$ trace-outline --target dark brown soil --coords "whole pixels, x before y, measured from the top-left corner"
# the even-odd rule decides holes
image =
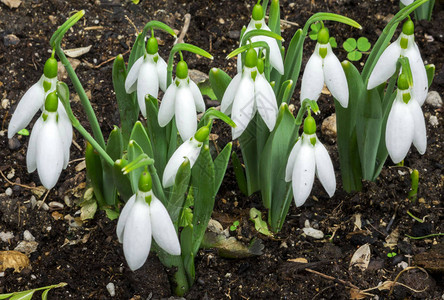
[[[231,75],[235,73],[235,60],[226,61],[224,57],[238,45],[239,29],[248,23],[250,12],[255,1],[142,1],[138,6],[129,1],[92,1],[26,0],[15,10],[0,2],[0,94],[2,101],[0,142],[0,170],[12,183],[0,177],[0,232],[12,232],[15,237],[8,241],[0,241],[0,250],[13,250],[23,238],[23,232],[28,229],[38,243],[37,250],[29,255],[31,267],[15,274],[10,268],[0,276],[0,294],[65,282],[69,285],[50,293],[52,299],[110,299],[106,284],[115,283],[117,299],[139,299],[168,297],[172,295],[167,272],[152,252],[144,268],[132,273],[125,263],[121,247],[115,235],[116,221],[110,221],[102,211],[78,228],[70,219],[79,217],[79,207],[75,205],[85,186],[85,170],[76,171],[85,147],[80,135],[75,133],[76,146],[71,147],[72,162],[62,175],[57,186],[47,194],[34,195],[33,190],[19,185],[40,186],[37,174],[27,174],[25,157],[29,137],[21,136],[7,140],[7,125],[20,97],[41,75],[44,63],[50,52],[49,37],[75,10],[86,9],[85,17],[65,36],[63,48],[67,49],[92,45],[91,51],[81,57],[76,71],[91,99],[105,135],[118,123],[118,115],[111,79],[112,58],[121,53],[127,53],[135,39],[136,27],[139,31],[147,21],[157,19],[180,31],[185,13],[191,13],[191,26],[184,40],[211,52],[215,58],[212,62],[186,53],[189,67],[208,73],[211,67],[221,67]],[[246,197],[238,190],[231,165],[216,201],[213,217],[226,227],[238,219],[241,225],[234,236],[247,243],[254,237],[262,239],[265,247],[261,256],[238,260],[222,258],[213,250],[200,251],[196,259],[196,282],[186,297],[190,299],[277,299],[351,298],[351,284],[362,290],[373,288],[386,281],[394,280],[401,270],[400,262],[428,267],[428,278],[417,269],[403,274],[398,281],[416,290],[426,290],[418,294],[404,287],[396,287],[391,297],[399,299],[412,298],[441,299],[444,292],[443,273],[433,272],[427,264],[428,255],[442,264],[437,247],[443,244],[443,236],[417,240],[408,239],[405,235],[420,236],[443,232],[444,166],[443,143],[444,125],[443,110],[426,104],[422,107],[426,117],[428,140],[427,152],[422,157],[413,149],[405,160],[405,167],[395,167],[388,161],[377,182],[365,182],[362,192],[349,194],[339,189],[330,200],[319,183],[315,182],[313,196],[301,209],[292,206],[282,231],[272,238],[259,234],[249,220],[249,208],[256,207],[266,215],[259,196]],[[396,14],[398,1],[305,0],[295,2],[281,1],[282,18],[300,25],[284,25],[283,35],[287,45],[293,33],[314,13],[320,11],[339,13],[355,19],[365,28],[360,31],[341,24],[327,24],[340,46],[347,37],[367,36],[373,44],[385,25],[390,14]],[[431,89],[444,94],[444,12],[438,3],[431,22],[416,24],[417,41],[425,61],[436,65],[437,74]],[[368,270],[349,269],[350,259],[358,247],[367,243],[371,246],[371,261]],[[411,183],[406,167],[418,169],[420,174],[419,201],[413,205],[407,198]],[[305,219],[328,235],[325,240],[315,240],[302,234]],[[316,117],[319,124],[334,112],[331,98],[324,95],[318,102],[322,113]],[[31,196],[48,203],[55,201],[65,204],[63,209],[54,211],[31,206]],[[341,183],[336,145],[321,136],[333,158],[339,187]],[[226,127],[217,124],[218,143],[221,147],[230,140]],[[392,251],[384,245],[387,236],[397,230],[400,238]],[[174,41],[161,32],[157,34],[166,45],[159,47],[164,58]],[[73,96],[73,110],[84,125],[88,127],[80,104]],[[387,299],[389,290],[372,289],[368,293]],[[313,52],[314,42],[307,39],[304,60]],[[354,226],[357,213],[361,215],[362,226],[359,231]],[[426,221],[420,224],[407,214],[407,210]],[[346,58],[346,52],[340,48],[335,51],[341,60]],[[429,122],[430,116],[437,116],[439,125],[434,127]],[[296,258],[305,258],[309,265],[288,261]],[[11,197],[4,194],[9,187],[13,190]],[[386,255],[393,251],[398,253],[393,259]],[[18,38],[18,44],[11,40],[11,33]],[[322,273],[317,275],[306,268]]]

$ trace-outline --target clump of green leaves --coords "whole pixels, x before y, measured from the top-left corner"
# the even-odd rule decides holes
[[[322,28],[322,24],[321,22],[317,22],[310,25],[311,32],[310,30],[309,35],[310,39],[315,40],[317,40],[318,33],[321,28]],[[332,48],[337,48],[337,43],[335,38],[334,37],[330,37],[329,40],[329,42]]]
[[[362,57],[363,53],[368,51],[371,47],[371,44],[366,37],[361,37],[357,40],[353,38],[348,38],[343,44],[343,48],[348,52],[347,57],[350,61],[359,61]]]

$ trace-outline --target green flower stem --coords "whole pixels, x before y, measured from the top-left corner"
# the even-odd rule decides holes
[[[105,148],[105,143],[104,138],[94,111],[88,98],[81,83],[66,56],[61,48],[59,42],[55,46],[56,53],[59,58],[65,67],[74,87],[80,98],[83,107],[86,113],[87,117],[92,129],[94,137],[97,139],[99,144],[101,148]],[[98,150],[91,141],[89,142]]]
[[[196,46],[190,44],[184,43],[179,43],[175,45],[174,45],[170,52],[167,69],[167,88],[172,82],[172,73],[173,69],[174,57],[175,53],[181,51],[186,51],[194,53],[210,59],[211,59],[212,61],[213,57],[211,54],[204,50]]]
[[[432,234],[424,236],[417,237],[408,235],[406,234],[404,235],[411,239],[417,240],[424,239],[437,236],[444,236],[444,233],[435,233],[437,234]]]

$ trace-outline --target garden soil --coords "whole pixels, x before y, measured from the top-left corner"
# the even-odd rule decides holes
[[[56,187],[49,192],[38,188],[41,184],[36,173],[28,174],[26,168],[26,152],[29,136],[20,136],[7,140],[7,125],[18,102],[28,88],[40,78],[44,63],[50,54],[49,40],[55,29],[76,11],[85,9],[85,16],[66,35],[62,42],[63,49],[91,46],[88,52],[72,60],[106,136],[120,122],[111,80],[112,59],[122,53],[126,61],[137,34],[149,20],[161,20],[181,33],[186,14],[190,14],[190,25],[183,40],[210,51],[215,56],[213,61],[188,53],[184,54],[189,67],[207,74],[212,67],[220,67],[232,76],[236,73],[236,59],[226,60],[226,55],[237,47],[241,28],[248,23],[254,1],[201,1],[141,0],[137,6],[130,1],[1,0],[0,5],[0,122],[0,237],[0,252],[18,248],[27,253],[29,266],[16,273],[11,267],[0,273],[0,293],[19,291],[65,282],[67,286],[50,291],[49,299],[111,299],[106,286],[112,283],[115,288],[115,299],[151,299],[173,297],[169,277],[173,271],[165,269],[153,252],[142,269],[132,272],[127,266],[115,233],[117,220],[109,220],[104,212],[98,212],[93,219],[81,222],[78,204],[82,199],[87,183],[83,160],[85,145],[83,138],[76,132],[71,150],[71,163],[62,174]],[[414,240],[406,236],[421,237],[444,232],[443,194],[444,174],[443,136],[444,128],[443,108],[426,104],[422,107],[426,118],[428,144],[426,153],[421,156],[413,147],[407,156],[403,167],[395,166],[389,159],[376,182],[364,182],[362,192],[349,193],[343,192],[336,144],[334,139],[319,133],[320,140],[327,146],[333,161],[339,187],[331,199],[316,179],[311,197],[304,206],[297,208],[292,204],[282,231],[271,237],[257,232],[249,218],[249,210],[254,207],[261,211],[266,220],[266,212],[258,195],[246,197],[238,189],[231,163],[216,200],[213,216],[225,229],[237,220],[241,224],[230,234],[243,243],[259,240],[263,246],[262,255],[239,259],[222,258],[216,249],[200,250],[196,258],[196,282],[185,298],[192,299],[359,299],[376,295],[381,299],[442,299],[444,291],[443,270],[444,266],[443,236],[434,236]],[[340,47],[347,38],[365,36],[374,44],[389,20],[398,10],[398,1],[312,0],[281,1],[282,33],[287,47],[293,33],[313,14],[321,11],[342,14],[355,20],[363,26],[362,30],[331,22],[326,23],[339,45],[335,52],[342,61],[347,53]],[[436,64],[436,76],[430,90],[444,95],[444,10],[437,2],[431,22],[416,22],[416,40],[426,63]],[[355,250],[367,244],[370,249],[370,262],[365,270],[349,265]],[[318,102],[321,113],[315,117],[320,130],[322,121],[334,113],[333,97],[325,93]],[[67,74],[59,74],[72,90],[71,102],[74,112],[84,126],[89,129],[84,113]],[[213,143],[220,149],[231,140],[229,127],[216,122]],[[409,169],[418,169],[420,177],[418,198],[415,204],[407,200],[410,186]],[[164,33],[158,32],[160,53],[165,59],[174,41]],[[322,231],[326,237],[316,240],[302,232],[307,220],[312,227]],[[316,43],[306,38],[303,68]],[[298,109],[300,82],[291,103]],[[14,1],[21,4],[16,8],[9,8]],[[363,62],[354,62],[359,69]],[[234,150],[240,152],[236,142]]]

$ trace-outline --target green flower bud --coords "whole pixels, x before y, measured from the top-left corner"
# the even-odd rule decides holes
[[[248,48],[245,58],[245,66],[251,68],[253,68],[257,66],[258,59],[256,50],[254,48],[250,48],[249,50]]]
[[[310,135],[315,134],[316,130],[316,123],[313,117],[311,116],[307,116],[304,121],[304,124],[303,129],[305,134]]]
[[[318,43],[323,44],[328,44],[329,42],[329,38],[330,38],[328,29],[326,28],[321,28],[318,33],[317,39]]]
[[[406,22],[405,21],[402,28],[402,32],[406,35],[412,35],[414,32],[414,25],[413,21],[409,18]]]
[[[58,97],[56,93],[56,91],[53,92],[48,94],[45,101],[45,110],[49,112],[56,112],[58,107]]]
[[[258,3],[253,7],[252,16],[253,20],[258,21],[262,20],[263,16],[264,15],[262,6]]]
[[[153,55],[157,53],[158,51],[158,44],[157,39],[153,36],[151,36],[148,40],[146,46],[146,50],[148,54]]]
[[[257,64],[257,68],[260,74],[262,74],[264,71],[264,59],[258,59]]]
[[[188,67],[186,62],[184,61],[179,61],[176,67],[176,76],[181,79],[184,79],[188,77]]]
[[[209,128],[206,126],[205,126],[201,128],[195,133],[194,137],[197,141],[202,142],[203,142],[208,138],[209,134]]]
[[[57,75],[58,69],[58,65],[57,61],[54,57],[50,57],[45,63],[44,68],[44,75],[48,78],[55,78]]]
[[[152,179],[150,173],[146,170],[142,172],[138,183],[138,189],[143,192],[149,192],[152,188]]]
[[[407,76],[403,73],[402,72],[398,78],[398,89],[401,90],[407,90],[409,87],[408,80]]]

